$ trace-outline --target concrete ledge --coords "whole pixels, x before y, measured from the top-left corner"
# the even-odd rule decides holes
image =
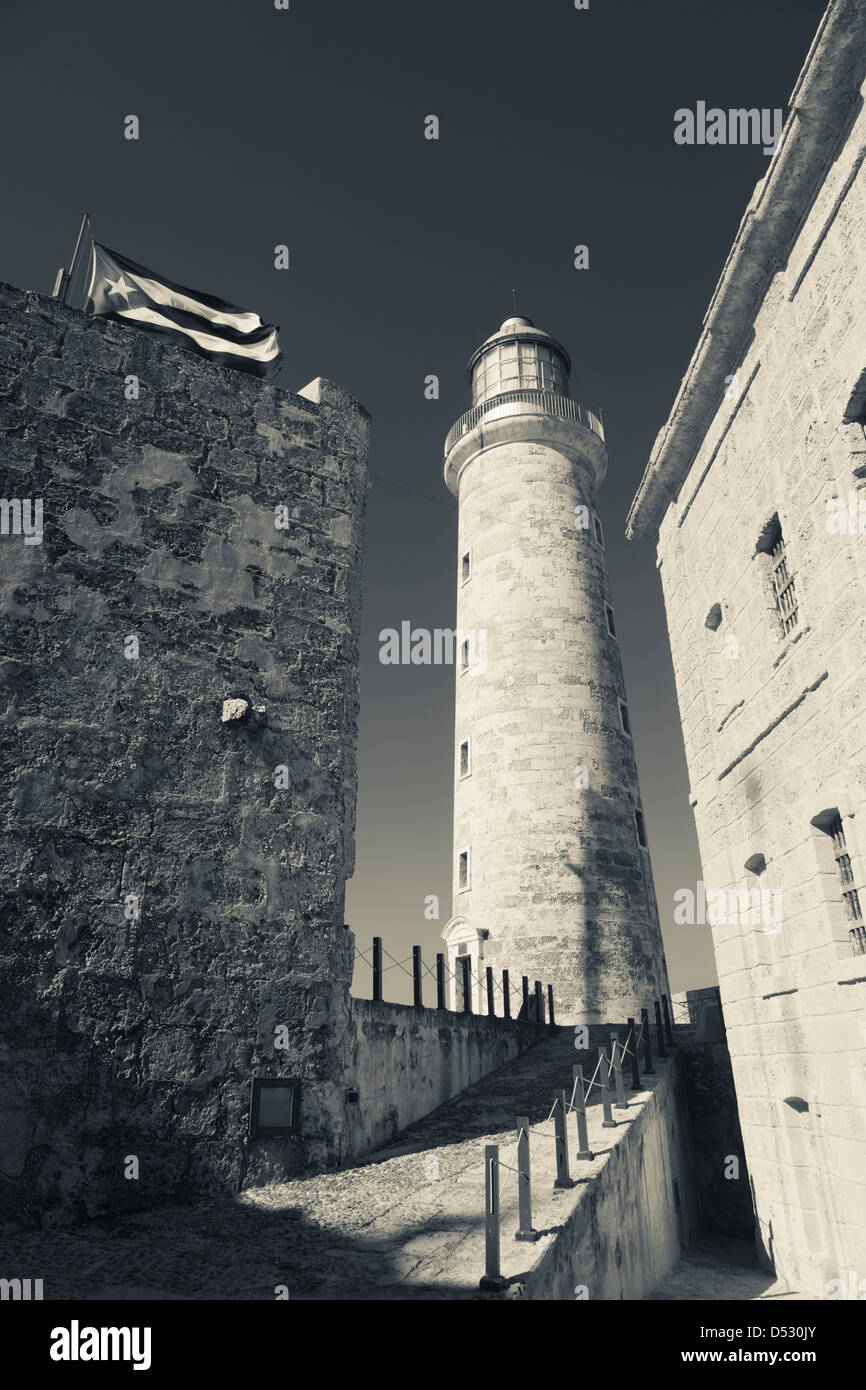
[[[866,32],[863,27],[864,0],[831,0],[790,101],[790,112],[778,147],[764,178],[760,180],[744,215],[706,315],[703,330],[668,420],[658,435],[628,517],[626,535],[631,539],[654,538],[669,503],[676,497],[712,421],[724,401],[725,375],[733,371],[775,273],[786,265],[828,163],[828,130],[833,132],[837,146],[859,94],[866,67]]]
[[[700,1227],[690,1183],[690,1156],[683,1079],[679,1054],[655,1063],[657,1075],[643,1079],[647,1090],[628,1094],[628,1111],[614,1110],[616,1129],[602,1129],[600,1105],[589,1110],[589,1138],[594,1160],[576,1162],[571,1121],[568,1127],[571,1176],[579,1181],[574,1191],[553,1191],[552,1182],[555,1170],[552,1142],[540,1142],[533,1158],[533,1225],[543,1234],[536,1245],[516,1245],[512,1238],[513,1204],[502,1203],[502,1272],[511,1282],[501,1297],[534,1300],[641,1300],[674,1268]]]
[[[399,1132],[546,1037],[550,1031],[548,1026],[508,1019],[352,998],[350,1004],[355,1037],[346,1073],[346,1123],[341,1146],[341,1161],[346,1162],[392,1141]]]

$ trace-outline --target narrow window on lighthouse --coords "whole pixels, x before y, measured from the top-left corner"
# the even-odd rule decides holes
[[[469,889],[470,885],[470,851],[467,849],[459,853],[458,862],[458,891],[465,891]]]
[[[467,671],[470,665],[470,639],[466,639],[461,643],[460,664],[461,673]]]
[[[643,849],[648,849],[643,812],[637,808],[634,813],[638,842],[639,846]]]
[[[606,617],[607,621],[607,626],[609,633],[612,637],[616,637],[613,608],[609,604],[605,604]]]
[[[461,583],[464,584],[468,581],[471,575],[471,548],[463,554],[461,561]]]
[[[624,701],[620,700],[619,707],[622,729],[630,738],[633,731],[631,731],[627,705]]]
[[[471,765],[470,741],[468,738],[459,743],[459,777],[463,778],[471,774]]]
[[[604,543],[602,527],[599,517],[593,513],[594,534],[597,542],[602,549],[604,549]]]

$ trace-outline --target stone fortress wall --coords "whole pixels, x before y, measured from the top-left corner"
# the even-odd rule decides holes
[[[38,545],[14,533],[0,537],[2,626],[3,864],[0,927],[0,1212],[11,1222],[63,1220],[225,1186],[235,1188],[335,1161],[346,1121],[344,1064],[354,1033],[349,1004],[353,938],[343,925],[344,884],[353,867],[359,633],[368,433],[367,412],[341,390],[321,378],[295,394],[201,359],[154,337],[4,285],[0,287],[0,491],[4,499],[43,499],[44,533]],[[288,1139],[245,1140],[251,1076],[301,1078],[302,1134]],[[246,700],[246,718],[224,724],[223,701]]]
[[[658,536],[659,559],[706,889],[745,906],[721,913],[713,937],[742,1129],[765,1255],[792,1287],[825,1297],[830,1281],[866,1270],[866,959],[862,912],[866,907],[866,247],[866,44],[862,6],[832,5],[791,102],[793,114],[767,176],[756,190],[708,313],[705,331],[669,421],[658,440],[630,519],[630,535]],[[780,615],[774,594],[794,578]]]

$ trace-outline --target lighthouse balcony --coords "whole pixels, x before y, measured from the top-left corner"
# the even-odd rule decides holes
[[[481,420],[490,421],[511,416],[531,414],[550,415],[576,421],[592,431],[604,442],[604,429],[600,418],[589,409],[563,394],[530,389],[506,392],[490,398],[473,407],[457,420],[446,438],[445,449],[446,457],[457,442],[465,435],[476,427]]]

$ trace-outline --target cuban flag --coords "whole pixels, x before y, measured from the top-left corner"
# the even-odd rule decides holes
[[[86,308],[91,314],[134,323],[143,328],[169,336],[214,361],[260,376],[271,376],[277,371],[281,358],[276,327],[264,324],[256,313],[245,311],[219,298],[188,289],[162,277],[98,243],[93,242]]]

